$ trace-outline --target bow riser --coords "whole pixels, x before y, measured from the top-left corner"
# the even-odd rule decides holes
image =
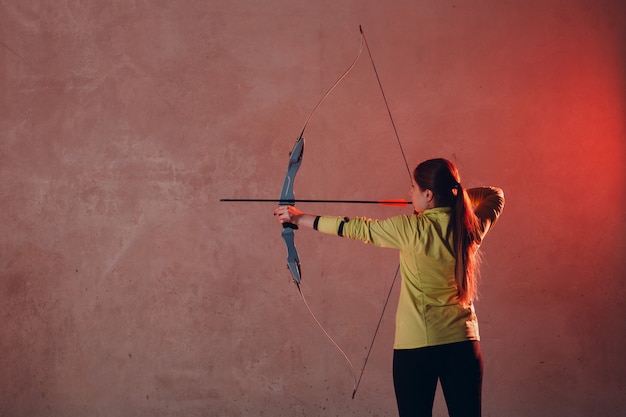
[[[302,134],[297,140],[291,152],[285,177],[279,200],[279,205],[295,205],[295,195],[293,189],[295,178],[303,159],[304,143],[304,139]],[[292,223],[283,223],[283,230],[281,234],[287,248],[287,264],[290,272],[295,283],[299,286],[301,281],[301,270],[299,258],[297,250],[295,246],[294,237],[294,230],[299,227]]]

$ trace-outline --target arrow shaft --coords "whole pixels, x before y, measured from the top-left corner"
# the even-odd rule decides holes
[[[301,203],[334,203],[357,204],[375,204],[389,206],[406,206],[410,203],[406,200],[402,199],[378,200],[343,200],[321,199],[298,199],[290,200],[268,199],[220,199],[220,202],[258,202],[290,204]]]

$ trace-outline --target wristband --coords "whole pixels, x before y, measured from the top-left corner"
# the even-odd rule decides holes
[[[313,225],[313,229],[317,231],[318,230],[318,226],[319,220],[321,216],[317,215],[315,219]]]
[[[343,217],[345,218],[341,221],[337,232],[338,236],[343,237],[343,230],[345,223],[349,222],[349,218],[347,217]]]

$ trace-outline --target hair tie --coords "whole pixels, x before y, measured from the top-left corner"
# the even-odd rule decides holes
[[[452,187],[452,193],[455,197],[458,196],[462,188],[461,187],[460,183],[456,182]]]

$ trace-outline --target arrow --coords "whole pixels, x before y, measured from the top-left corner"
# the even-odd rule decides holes
[[[287,205],[287,204],[304,203],[335,203],[358,204],[376,204],[385,206],[400,207],[409,205],[411,203],[404,199],[369,200],[334,200],[312,199],[281,200],[273,199],[220,199],[220,202],[252,202],[281,203]]]

